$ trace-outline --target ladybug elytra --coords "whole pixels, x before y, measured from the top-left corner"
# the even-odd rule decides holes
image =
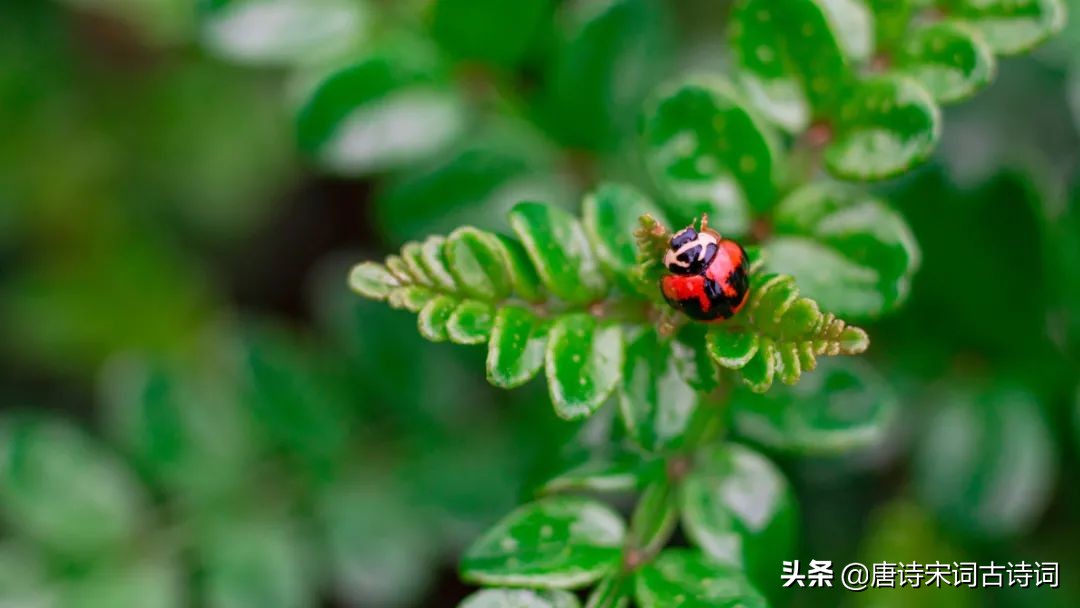
[[[745,251],[737,242],[722,237],[715,231],[708,228],[704,217],[699,231],[690,226],[678,232],[672,237],[663,261],[668,273],[659,282],[664,297],[669,304],[693,319],[709,322],[719,322],[730,318],[741,310],[746,303],[749,291],[749,268]]]

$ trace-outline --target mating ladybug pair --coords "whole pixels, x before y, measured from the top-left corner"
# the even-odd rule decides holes
[[[749,267],[745,250],[735,241],[723,238],[715,231],[707,228],[707,219],[703,217],[700,232],[690,226],[678,232],[672,237],[663,261],[669,273],[662,277],[659,284],[664,297],[669,304],[695,320],[710,322],[719,322],[730,318],[741,310],[746,303],[749,291]]]

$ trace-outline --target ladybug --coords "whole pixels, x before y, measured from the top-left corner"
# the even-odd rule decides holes
[[[690,226],[673,235],[663,260],[668,272],[659,282],[665,300],[673,307],[694,319],[709,322],[719,322],[730,318],[740,311],[747,301],[749,292],[749,267],[745,250],[735,241],[723,238],[715,231],[708,228],[704,217],[699,231]]]

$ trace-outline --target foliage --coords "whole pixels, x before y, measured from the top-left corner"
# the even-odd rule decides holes
[[[940,104],[963,100],[988,84],[996,70],[995,55],[1022,52],[1062,26],[1059,4],[947,6],[949,19],[927,19],[906,3],[834,4],[811,0],[776,3],[747,0],[736,5],[730,32],[736,80],[715,75],[682,77],[660,88],[646,105],[641,130],[642,155],[662,205],[627,183],[604,183],[586,196],[581,221],[555,206],[523,201],[509,211],[508,223],[516,238],[470,227],[407,244],[383,263],[365,262],[354,267],[348,282],[360,295],[417,313],[419,332],[429,340],[488,345],[487,378],[496,386],[513,389],[544,370],[555,414],[570,421],[591,416],[614,395],[627,437],[642,451],[664,461],[665,474],[631,483],[643,491],[628,525],[601,504],[587,499],[543,498],[513,512],[472,545],[461,561],[465,580],[495,586],[570,589],[596,584],[590,606],[621,606],[631,594],[641,606],[661,605],[675,595],[700,605],[765,603],[752,586],[767,581],[767,564],[791,553],[795,517],[790,499],[752,503],[753,513],[740,513],[730,487],[776,497],[786,482],[763,457],[735,443],[714,443],[720,429],[716,413],[728,403],[732,370],[753,393],[767,393],[775,378],[795,387],[823,355],[856,355],[868,349],[868,335],[820,306],[866,320],[894,310],[905,300],[922,254],[903,216],[859,187],[817,177],[819,165],[838,180],[876,180],[899,175],[929,158],[942,132]],[[698,331],[666,309],[658,296],[659,262],[670,238],[664,217],[680,224],[709,221],[725,235],[748,236],[754,243],[750,301],[736,319]],[[808,451],[849,449],[873,441],[889,417],[891,402],[874,391],[846,417],[801,403],[785,406],[748,398],[730,408],[737,427],[775,447]],[[831,369],[828,381],[863,387],[880,381],[858,365]],[[680,513],[689,538],[701,551],[662,550]],[[927,498],[948,509],[949,497]],[[628,239],[637,216],[636,244]],[[589,487],[578,471],[575,483]]]
[[[1061,2],[742,0],[738,2],[409,0],[205,0],[195,12],[175,1],[80,0],[63,7],[17,0],[0,10],[4,142],[0,183],[0,314],[13,364],[4,366],[0,395],[17,410],[0,412],[0,604],[78,606],[442,605],[451,561],[478,590],[460,603],[467,608],[785,604],[776,580],[781,559],[1043,559],[1071,555],[1071,445],[1076,441],[1080,300],[1076,295],[1078,206],[1058,182],[1080,145],[1047,99],[1063,98],[1067,35],[1029,61],[998,62],[1044,42],[1064,22]],[[666,307],[656,287],[670,230],[706,219],[747,246],[752,268],[751,300],[737,317],[715,326],[691,322]],[[987,597],[901,591],[859,594],[854,603],[972,605]],[[311,271],[305,242],[325,254],[327,225],[305,223],[321,215],[364,249],[337,253]],[[342,260],[394,248],[395,254],[353,267],[348,284],[372,303],[344,293]],[[974,188],[948,171],[963,160],[995,176]],[[1061,596],[1008,597],[1020,604],[1067,605],[1078,596],[1065,580]],[[1003,172],[999,147],[1041,154]],[[73,417],[42,409],[85,410],[94,383],[101,408]],[[805,603],[837,606],[851,599],[824,590]],[[852,525],[886,497],[867,527]],[[301,162],[285,153],[291,128]],[[296,304],[311,275],[317,292]]]

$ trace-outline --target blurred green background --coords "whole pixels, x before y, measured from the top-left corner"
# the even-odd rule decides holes
[[[633,143],[640,101],[662,79],[690,71],[724,70],[726,2],[622,0],[602,20],[553,0],[467,2],[452,0],[270,0],[276,10],[243,12],[245,2],[168,0],[3,0],[0,17],[0,606],[126,607],[452,606],[470,591],[456,578],[455,561],[462,547],[531,492],[552,470],[604,436],[611,407],[583,426],[556,420],[540,381],[507,393],[484,383],[482,350],[424,343],[411,316],[349,295],[344,276],[352,261],[384,255],[411,239],[466,223],[498,229],[507,206],[530,197],[570,207],[599,179],[642,180]],[[854,399],[897,404],[877,447],[840,458],[781,458],[801,500],[803,560],[1060,561],[1061,589],[919,590],[913,595],[808,589],[787,595],[790,605],[1080,606],[1080,453],[1080,28],[1075,23],[1032,56],[1004,61],[997,81],[973,101],[947,111],[942,147],[931,162],[903,178],[873,187],[908,219],[923,251],[923,265],[900,312],[865,325],[874,342],[866,361],[880,381],[852,393],[838,374],[775,398]],[[356,94],[376,99],[367,123],[343,134],[341,104],[357,104]],[[321,55],[355,52],[365,60],[335,72]]]

